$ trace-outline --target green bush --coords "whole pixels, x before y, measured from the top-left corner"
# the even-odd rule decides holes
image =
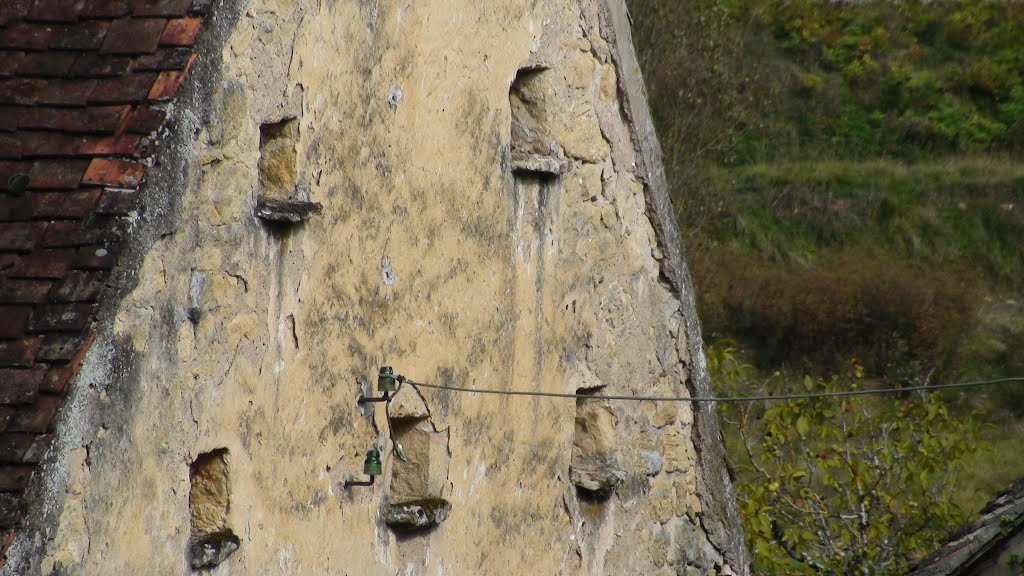
[[[973,416],[956,416],[934,395],[908,395],[904,398],[885,397],[811,398],[768,403],[722,403],[719,408],[734,470],[740,510],[753,558],[752,567],[758,574],[904,574],[911,563],[932,551],[944,536],[966,518],[952,502],[959,489],[956,479],[965,459],[978,451],[980,427]],[[710,346],[707,354],[712,377],[724,390],[735,393],[779,392],[780,378],[774,377],[762,388],[753,383],[754,371],[737,360],[733,348],[727,343]],[[805,392],[836,392],[866,387],[859,364],[850,362],[843,374],[827,379],[803,378],[803,386],[786,385],[785,390]]]

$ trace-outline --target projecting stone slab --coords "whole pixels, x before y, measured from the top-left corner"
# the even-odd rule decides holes
[[[291,225],[307,220],[322,211],[322,204],[298,200],[283,200],[266,198],[261,196],[257,198],[254,210],[255,215],[262,220],[273,223]]]
[[[240,548],[240,540],[230,529],[208,534],[192,542],[189,549],[191,566],[196,570],[212,568],[220,564]]]
[[[511,160],[511,165],[514,173],[521,173],[554,176],[558,176],[568,171],[570,164],[568,159],[536,154],[521,154],[513,153]]]
[[[383,515],[384,522],[390,527],[397,530],[414,530],[428,528],[435,526],[447,519],[450,514],[452,507],[450,502],[441,498],[429,498],[385,505]]]

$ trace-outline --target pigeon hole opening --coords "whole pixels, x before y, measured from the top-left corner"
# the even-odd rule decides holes
[[[189,469],[190,485],[189,502],[190,522],[189,561],[195,570],[211,568],[220,564],[239,548],[240,540],[228,526],[228,517],[230,509],[230,492],[228,458],[228,449],[222,448],[199,455]]]
[[[552,178],[564,173],[569,165],[562,155],[550,129],[550,107],[554,98],[554,90],[549,69],[541,65],[532,65],[520,68],[510,87],[509,98],[511,113],[510,139],[511,155],[511,168],[516,177]]]
[[[625,474],[618,466],[616,456],[616,429],[617,419],[612,409],[606,401],[582,397],[576,400],[573,443],[570,464],[570,480],[575,487],[579,501],[594,504],[605,504],[618,486],[625,478]],[[589,395],[598,393],[601,388],[577,389],[577,394]]]
[[[292,195],[297,183],[297,163],[298,123],[295,118],[285,118],[277,122],[265,123],[260,126],[260,140],[258,168],[260,195],[276,199],[287,199]]]

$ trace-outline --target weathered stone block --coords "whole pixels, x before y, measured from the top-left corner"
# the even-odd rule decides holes
[[[389,410],[389,414],[393,421],[399,421],[418,420],[427,418],[430,414],[427,407],[419,393],[410,386],[405,385],[406,390],[402,391],[396,395],[390,403]]]
[[[676,427],[667,428],[664,438],[665,468],[666,472],[684,472],[689,470],[694,466],[695,454],[693,450],[689,435]]]
[[[667,523],[674,515],[674,492],[671,480],[667,475],[662,474],[655,477],[651,483],[651,488],[648,494],[653,519],[662,524]]]
[[[432,432],[409,426],[404,429],[396,429],[396,440],[402,447],[406,460],[396,459],[390,487],[390,495],[397,500],[406,500],[440,496],[447,480],[450,457],[448,451],[448,431]]]
[[[571,124],[555,135],[556,139],[565,151],[566,155],[586,162],[595,163],[599,162],[608,156],[610,152],[610,148],[601,131],[598,119],[593,110],[584,110],[575,114]]]
[[[575,450],[570,470],[570,481],[576,486],[600,498],[608,497],[625,479],[626,475],[622,470],[618,469],[614,461],[603,457],[582,455]]]

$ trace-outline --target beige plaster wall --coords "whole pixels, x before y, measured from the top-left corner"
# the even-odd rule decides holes
[[[37,551],[29,572],[81,574],[188,574],[190,465],[200,453],[226,447],[230,482],[228,522],[242,546],[211,574],[740,574],[706,538],[698,480],[693,411],[688,403],[608,403],[612,451],[625,479],[606,502],[581,498],[569,479],[577,413],[574,400],[476,395],[421,389],[430,429],[447,433],[448,465],[436,467],[452,514],[434,530],[415,536],[396,534],[380,521],[395,463],[381,404],[362,410],[355,401],[384,363],[415,380],[471,387],[564,392],[598,388],[608,394],[687,395],[690,362],[680,301],[660,278],[660,252],[646,208],[643,183],[635,173],[636,150],[619,99],[618,74],[601,26],[601,1],[255,0],[244,7],[226,34],[217,84],[209,89],[208,111],[180,152],[186,162],[171,229],[145,251],[133,289],[112,309],[83,371],[67,420],[88,403],[96,411],[86,432],[54,459],[53,521],[20,547]],[[549,181],[514,177],[510,169],[510,86],[519,67],[543,64],[555,153],[569,159],[569,172]],[[298,126],[294,195],[324,204],[322,213],[290,231],[272,230],[253,217],[252,204],[259,190],[260,124],[295,118]],[[343,489],[343,481],[359,475],[365,451],[384,444],[384,476],[371,488]]]

